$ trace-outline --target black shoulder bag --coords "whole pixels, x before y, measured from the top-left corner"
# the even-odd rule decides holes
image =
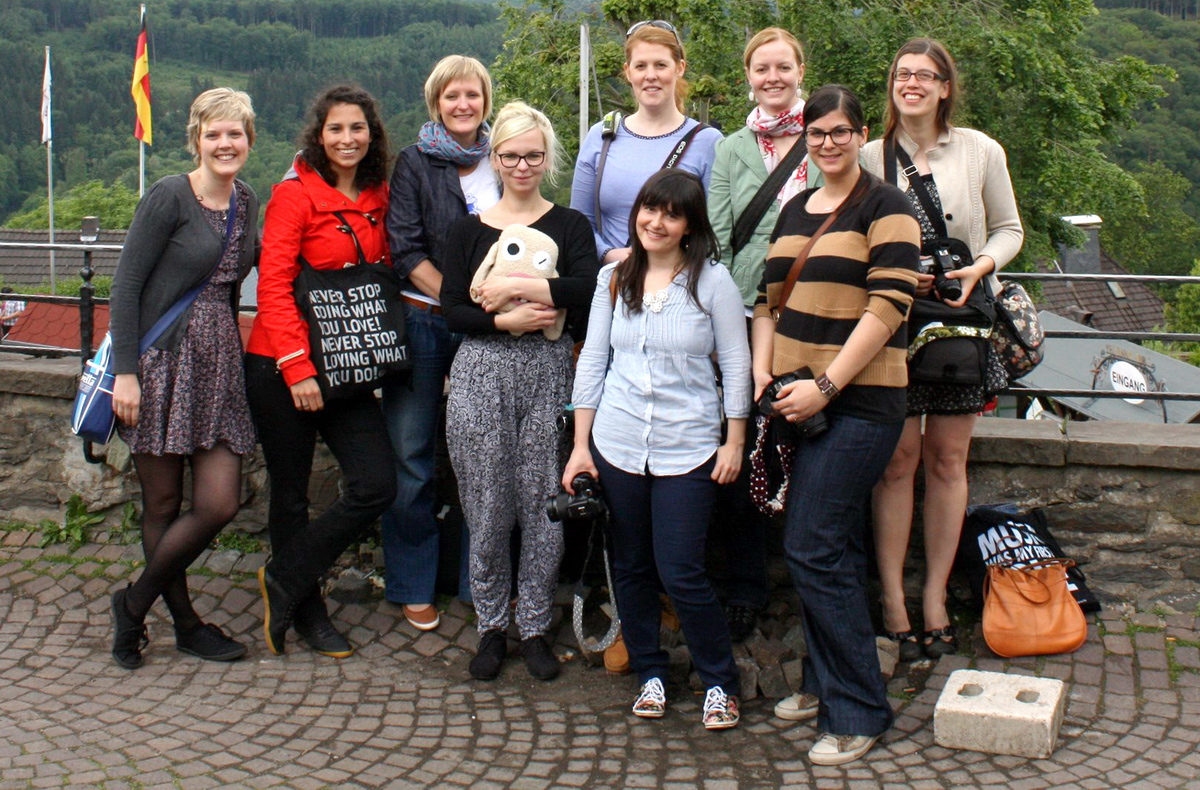
[[[732,232],[730,256],[730,263],[747,244],[786,180],[799,165],[805,154],[805,147],[803,139],[799,139],[761,185],[736,221]]]
[[[341,269],[316,269],[300,256],[301,270],[294,283],[295,299],[308,325],[311,359],[317,370],[317,380],[324,400],[344,399],[372,391],[385,383],[402,378],[410,372],[400,279],[392,267],[381,261],[368,263],[355,233],[341,212],[333,212],[341,223],[339,230],[350,235],[357,251],[358,261]],[[363,214],[374,225],[378,220],[369,215]]]
[[[908,319],[908,364],[910,381],[917,383],[979,385],[985,383],[991,334],[995,318],[995,306],[987,279],[981,278],[962,307],[950,307],[933,293],[914,299]],[[911,158],[891,137],[885,141],[884,162],[885,178],[892,186],[897,184],[896,161],[904,167],[903,172],[938,235],[936,239],[922,244],[922,254],[933,259],[932,265],[952,270],[972,264],[974,258],[967,244],[961,240],[949,237],[943,214],[936,206]]]

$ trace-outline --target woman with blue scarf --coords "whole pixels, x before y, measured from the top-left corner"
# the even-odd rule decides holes
[[[434,449],[441,395],[461,336],[448,332],[439,301],[447,230],[461,218],[484,211],[500,201],[499,183],[489,160],[488,123],[492,107],[492,85],[488,70],[475,58],[451,54],[437,63],[424,85],[424,95],[431,120],[421,128],[417,143],[400,151],[391,179],[387,225],[393,264],[403,279],[407,334],[413,369],[411,384],[390,385],[383,389],[384,413],[396,458],[398,497],[381,521],[386,568],[385,597],[401,606],[408,623],[420,630],[434,630],[440,623],[438,611],[433,604],[439,553],[438,528],[435,518]]]

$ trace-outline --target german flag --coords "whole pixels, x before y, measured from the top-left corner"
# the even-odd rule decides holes
[[[134,137],[148,145],[152,145],[151,96],[147,40],[148,42],[145,14],[145,6],[142,6],[141,27],[136,46],[131,90],[136,112]]]

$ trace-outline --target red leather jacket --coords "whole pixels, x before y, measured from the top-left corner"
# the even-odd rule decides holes
[[[343,223],[333,213],[341,212],[359,240],[367,261],[391,264],[385,221],[388,204],[388,189],[386,183],[366,188],[355,202],[326,183],[318,173],[298,156],[291,171],[274,189],[266,210],[259,267],[258,310],[246,348],[247,352],[273,358],[289,386],[317,374],[311,361],[308,326],[295,301],[293,284],[300,270],[299,255],[316,269],[337,269],[357,262],[358,256],[352,237],[336,229]]]

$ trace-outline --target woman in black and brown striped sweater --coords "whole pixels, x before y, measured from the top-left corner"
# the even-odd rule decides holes
[[[866,594],[865,513],[872,487],[884,470],[901,434],[905,413],[906,361],[905,318],[917,284],[920,230],[903,193],[861,170],[858,158],[867,133],[860,104],[848,88],[827,85],[811,95],[804,109],[805,140],[811,160],[823,171],[825,186],[804,191],[783,207],[771,240],[753,323],[753,358],[756,398],[774,377],[807,366],[815,377],[785,385],[774,402],[776,412],[792,423],[802,423],[822,411],[829,429],[798,442],[787,501],[785,551],[803,606],[803,623],[808,645],[802,692],[779,702],[777,714],[792,721],[816,716],[822,734],[808,754],[813,764],[838,765],[863,757],[893,720],[880,672]],[[784,296],[785,283],[797,257],[815,235],[819,234],[790,293]],[[824,221],[836,213],[822,235]]]

